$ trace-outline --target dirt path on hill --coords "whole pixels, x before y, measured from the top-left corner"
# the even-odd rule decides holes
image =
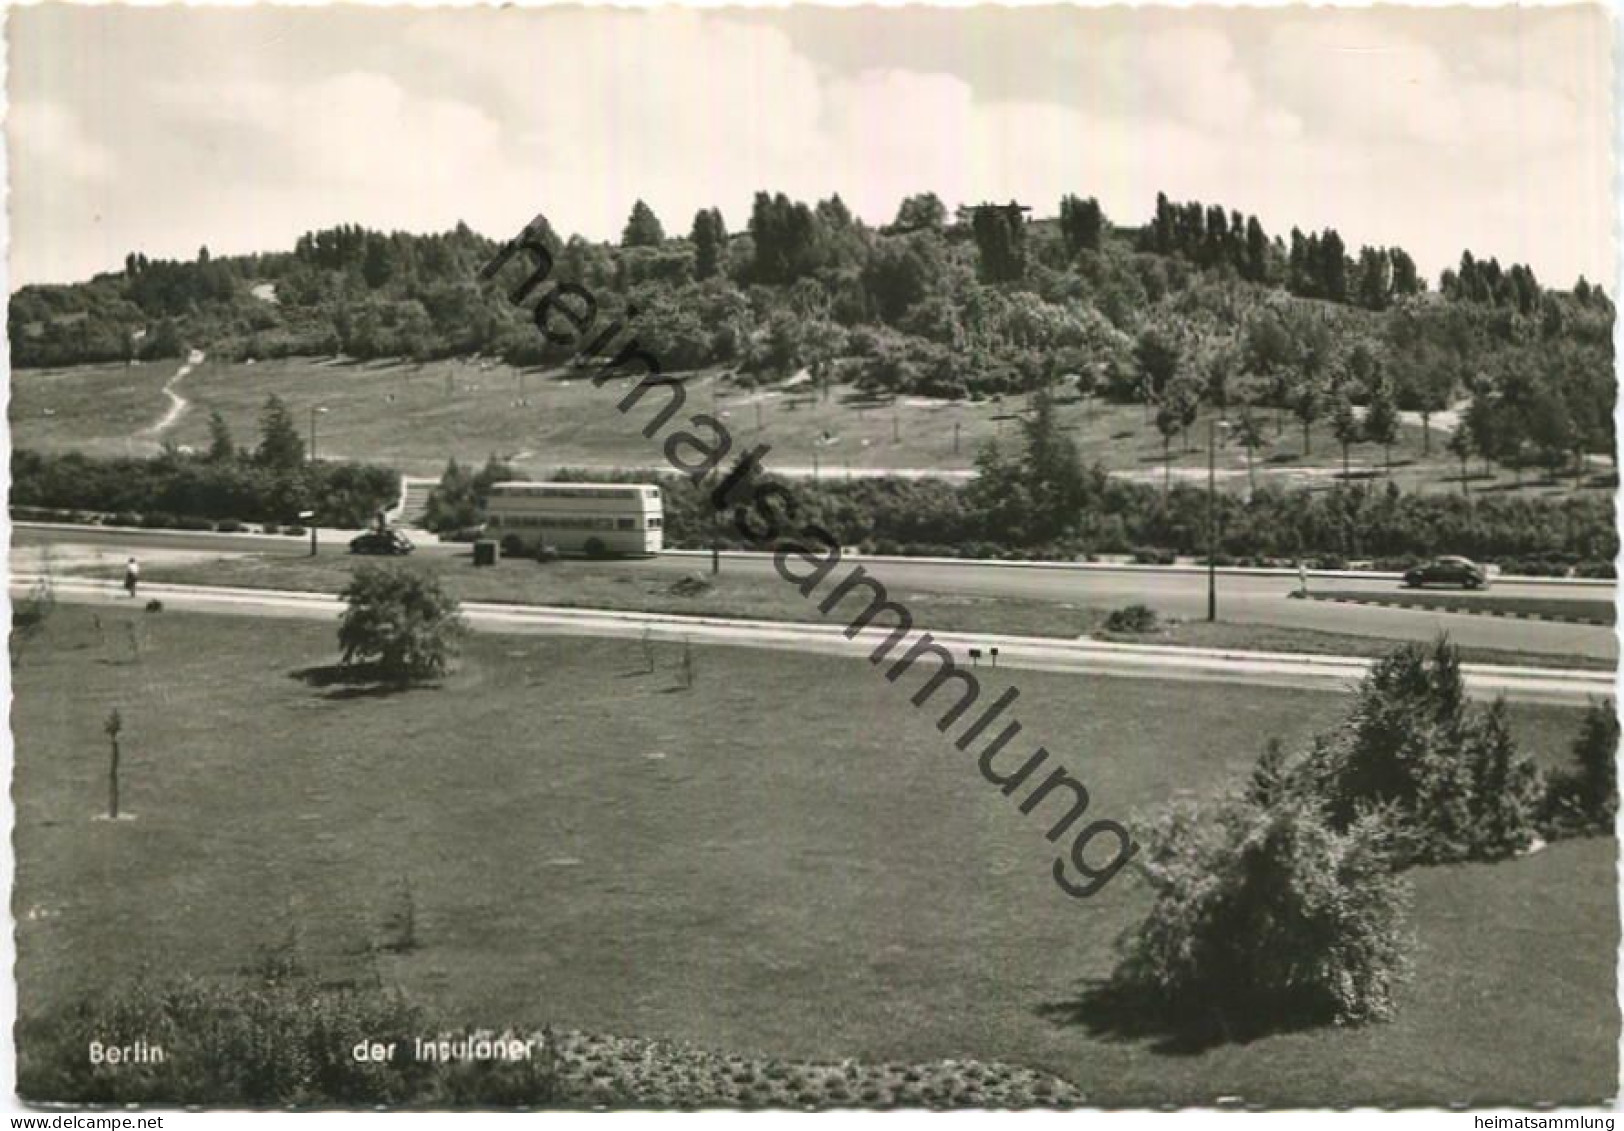
[[[193,371],[194,367],[205,360],[205,356],[201,350],[193,350],[187,359],[164,385],[162,391],[171,403],[164,415],[154,424],[141,430],[140,436],[160,437],[176,424],[190,404],[189,400],[176,391],[178,384]]]

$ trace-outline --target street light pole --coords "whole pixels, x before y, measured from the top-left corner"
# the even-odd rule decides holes
[[[1216,418],[1209,418],[1209,451],[1207,517],[1208,598],[1207,621],[1216,622],[1217,601],[1215,556],[1216,552],[1215,473],[1215,452]]]
[[[315,491],[314,476],[317,453],[317,416],[327,411],[325,407],[312,405],[310,411],[310,448],[309,455],[311,468],[310,507],[309,513],[310,531],[310,556],[315,557],[318,553],[318,529],[316,521],[314,495]]]
[[[710,533],[711,539],[711,572],[714,577],[720,573],[719,541],[720,509],[713,505],[711,509]]]

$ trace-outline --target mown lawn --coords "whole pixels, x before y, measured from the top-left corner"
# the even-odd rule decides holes
[[[209,412],[220,410],[240,443],[254,443],[259,411],[268,393],[278,393],[304,422],[310,406],[328,409],[318,423],[318,448],[326,455],[386,463],[409,474],[438,475],[449,456],[477,463],[496,453],[536,473],[557,466],[662,467],[661,446],[641,434],[648,415],[623,415],[614,408],[625,388],[616,382],[599,389],[580,371],[520,371],[500,363],[456,359],[427,363],[300,358],[241,363],[206,361],[179,388],[193,403],[167,437],[200,450],[207,445]],[[843,385],[821,398],[804,384],[747,389],[717,369],[688,374],[688,411],[712,411],[725,421],[738,446],[770,444],[767,467],[813,469],[831,477],[866,468],[969,471],[985,441],[1015,439],[1027,397],[958,403],[911,397],[874,401]],[[130,433],[160,416],[167,404],[143,370],[131,377],[120,367],[83,367],[68,382],[28,369],[13,376],[22,411],[13,411],[14,442],[20,446],[80,447],[101,452],[157,446]],[[1142,406],[1116,405],[1063,397],[1057,415],[1088,462],[1159,484],[1163,477],[1163,440]],[[1405,424],[1386,467],[1380,447],[1357,444],[1350,453],[1354,477],[1390,476],[1407,490],[1458,492],[1460,471],[1435,428],[1429,453],[1419,426]],[[1342,474],[1342,454],[1325,420],[1313,427],[1305,455],[1302,431],[1288,416],[1276,433],[1271,412],[1267,446],[1256,454],[1259,480],[1327,485]],[[1206,481],[1206,420],[1204,416],[1170,446],[1174,478]],[[1472,490],[1567,495],[1574,489],[1571,479],[1553,484],[1532,473],[1517,479],[1503,469],[1486,475],[1474,464]],[[1230,444],[1216,454],[1224,487],[1241,491],[1247,484],[1245,451]],[[1587,488],[1610,491],[1612,479],[1597,474]],[[176,367],[155,363],[166,378]]]
[[[331,978],[379,976],[450,1018],[493,1027],[543,1023],[678,1040],[751,1055],[916,1060],[966,1055],[1029,1064],[1075,1081],[1096,1104],[1195,1103],[1226,1096],[1295,1104],[1593,1101],[1616,1090],[1614,841],[1564,842],[1519,862],[1417,871],[1418,968],[1395,1023],[1357,1030],[1318,1029],[1180,1055],[1152,1039],[1113,1037],[1075,1004],[1087,981],[1110,970],[1112,940],[1144,910],[1145,894],[1126,873],[1092,900],[1071,900],[1053,884],[1043,828],[983,781],[896,688],[856,660],[698,648],[696,687],[678,691],[676,646],[660,648],[658,672],[644,676],[638,642],[479,636],[444,687],[383,696],[303,682],[291,673],[335,659],[331,626],[172,614],[100,613],[63,605],[17,667],[14,709],[19,1010],[26,1016],[144,970],[225,976],[294,929],[306,954]],[[1268,735],[1298,741],[1336,717],[1347,701],[1326,693],[1020,673],[1022,740],[1044,743],[1089,783],[1096,813],[1123,819],[1185,791],[1204,791],[1247,767]],[[1547,765],[1560,761],[1578,723],[1575,711],[1516,707],[1514,726]],[[122,710],[125,822],[102,821],[108,709]],[[415,912],[417,948],[368,958],[407,891]],[[135,620],[143,643],[134,659],[125,622]]]

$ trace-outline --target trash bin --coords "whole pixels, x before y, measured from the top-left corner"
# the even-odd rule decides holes
[[[496,565],[498,557],[498,543],[493,540],[479,540],[474,543],[474,566],[479,567]]]

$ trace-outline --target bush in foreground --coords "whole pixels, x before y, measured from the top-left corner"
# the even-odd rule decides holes
[[[1518,750],[1511,735],[1503,702],[1481,710],[1468,702],[1457,649],[1444,638],[1430,647],[1408,644],[1376,662],[1360,687],[1356,704],[1340,727],[1319,737],[1297,772],[1298,787],[1322,799],[1333,825],[1345,829],[1365,810],[1381,807],[1391,814],[1399,864],[1499,859],[1527,849],[1535,840],[1546,789],[1536,766]]]
[[[343,665],[372,664],[383,679],[400,684],[443,676],[465,630],[457,600],[445,591],[438,579],[404,567],[362,565],[340,595],[347,604],[340,621],[339,634]]]
[[[1616,759],[1620,740],[1620,726],[1614,703],[1609,700],[1593,704],[1586,712],[1580,731],[1573,744],[1574,768],[1553,778],[1549,793],[1548,822],[1553,833],[1609,833],[1613,831],[1618,804]]]
[[[1456,649],[1443,638],[1432,646],[1406,645],[1373,664],[1347,717],[1295,759],[1271,741],[1243,792],[1166,812],[1152,828],[1139,866],[1155,891],[1151,911],[1122,941],[1124,954],[1103,1002],[1157,1007],[1174,1025],[1203,1020],[1228,1037],[1241,1022],[1262,1029],[1322,1020],[1365,1021],[1390,1016],[1395,988],[1405,974],[1407,885],[1398,871],[1409,864],[1505,858],[1534,845],[1541,822],[1610,826],[1616,800],[1613,760],[1619,732],[1610,704],[1593,708],[1574,751],[1580,767],[1562,786],[1561,805],[1548,801],[1540,773],[1515,745],[1503,699],[1484,709],[1469,704]]]
[[[1112,982],[1178,1024],[1211,1028],[1229,1038],[1289,1025],[1386,1019],[1393,1011],[1394,991],[1406,975],[1408,884],[1394,872],[1378,817],[1370,814],[1342,830],[1335,827],[1313,799],[1297,793],[1256,791],[1168,810],[1151,829],[1141,867],[1155,893],[1149,914],[1121,941],[1123,956]]]

